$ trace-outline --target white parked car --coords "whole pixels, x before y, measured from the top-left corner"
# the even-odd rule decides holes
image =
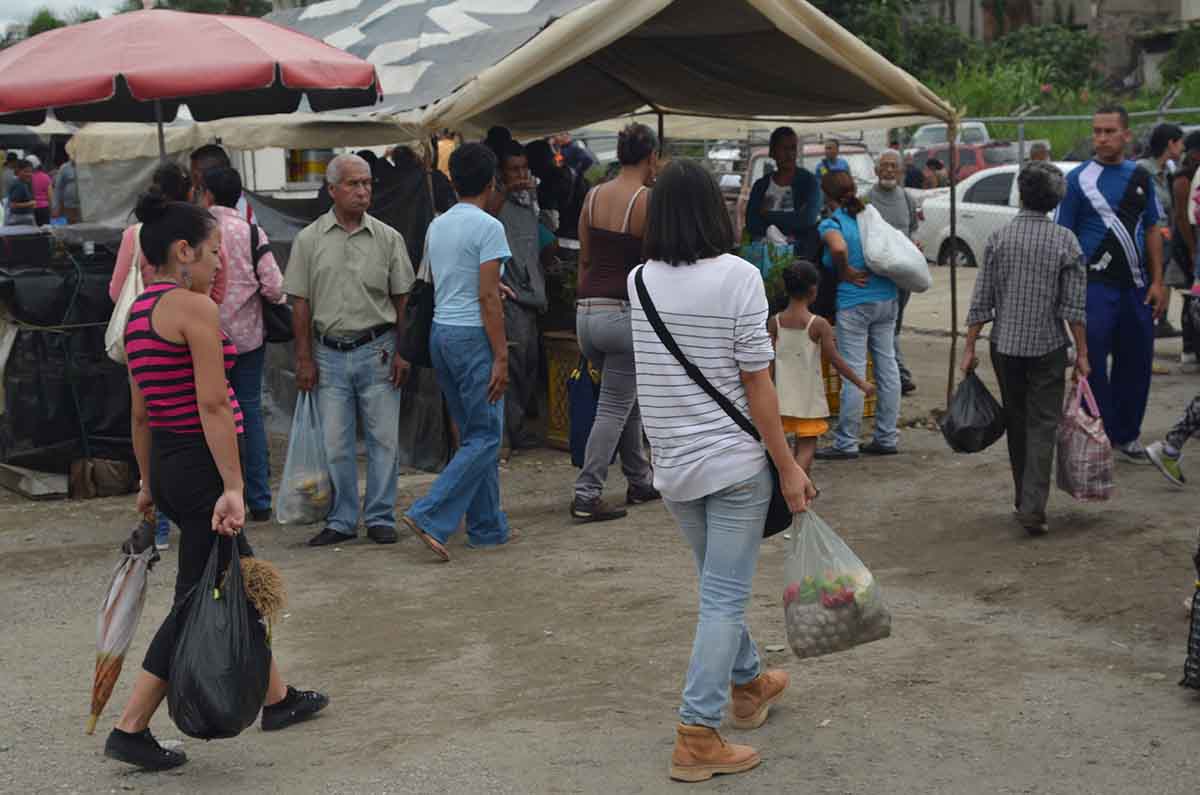
[[[957,186],[958,218],[956,235],[952,240],[950,230],[950,191],[927,198],[922,205],[922,217],[914,238],[922,245],[928,259],[940,265],[949,265],[951,256],[957,255],[958,266],[976,267],[982,260],[986,243],[991,234],[1008,223],[1019,212],[1019,196],[1016,181],[1019,166],[1012,164],[990,168],[973,174]],[[1066,175],[1081,163],[1059,161],[1055,165]]]

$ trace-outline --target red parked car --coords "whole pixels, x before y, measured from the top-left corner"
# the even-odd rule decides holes
[[[956,146],[958,157],[958,168],[956,182],[960,182],[973,174],[993,167],[1017,162],[1016,145],[1005,142],[990,142],[977,144],[961,144]],[[946,143],[920,150],[913,155],[913,163],[919,168],[924,168],[927,161],[932,158],[936,158],[949,167],[950,147]]]

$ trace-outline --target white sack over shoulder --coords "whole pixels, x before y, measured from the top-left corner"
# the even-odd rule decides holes
[[[862,242],[864,256],[868,267],[872,272],[890,279],[900,288],[915,293],[926,292],[932,284],[932,277],[924,254],[904,233],[890,225],[873,206],[868,205],[856,217]]]

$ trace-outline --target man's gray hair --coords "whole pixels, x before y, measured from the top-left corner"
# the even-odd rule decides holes
[[[899,151],[889,148],[879,154],[876,160],[876,167],[881,166],[885,159],[894,159],[898,166],[902,166],[903,163],[903,159]]]
[[[1023,208],[1046,214],[1055,209],[1064,196],[1066,188],[1065,177],[1059,168],[1047,161],[1032,161],[1021,170],[1018,179],[1018,187],[1021,205]]]
[[[355,154],[341,154],[330,160],[327,166],[325,176],[327,183],[331,185],[340,183],[346,166],[353,164],[362,166],[370,174],[370,166],[367,161]]]

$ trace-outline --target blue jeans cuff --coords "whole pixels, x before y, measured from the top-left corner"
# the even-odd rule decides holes
[[[443,534],[431,526],[427,517],[418,510],[411,510],[403,515],[410,520],[422,531],[442,544],[445,545],[453,534],[454,530]]]
[[[510,534],[507,529],[500,531],[496,531],[485,534],[478,534],[468,533],[468,543],[472,546],[478,548],[483,548],[499,546],[508,542]]]
[[[690,725],[703,726],[719,730],[721,725],[721,718],[713,719],[701,717],[692,713],[681,710],[679,714],[681,724]]]

